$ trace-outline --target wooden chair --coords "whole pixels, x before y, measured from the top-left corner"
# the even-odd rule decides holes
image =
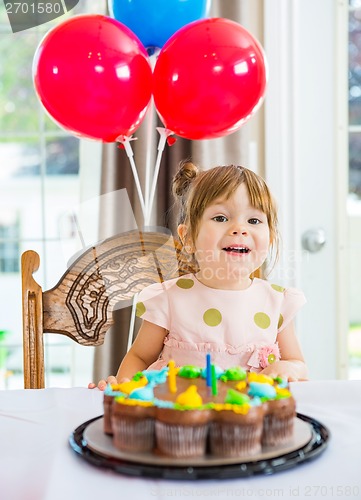
[[[113,323],[112,312],[115,305],[121,301],[132,299],[134,295],[150,284],[172,278],[190,272],[186,262],[182,260],[179,244],[175,241],[170,233],[130,231],[106,240],[86,250],[73,262],[57,284],[52,289],[44,291],[33,277],[33,273],[38,270],[40,263],[39,255],[30,249],[22,255],[21,267],[22,279],[24,382],[24,388],[44,388],[44,355],[43,334],[47,332],[65,335],[82,345],[95,346],[103,344],[106,332]]]

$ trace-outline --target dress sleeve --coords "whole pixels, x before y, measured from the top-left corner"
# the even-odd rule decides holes
[[[155,283],[142,290],[139,294],[136,309],[136,315],[143,320],[146,320],[168,330],[170,327],[169,320],[170,322],[168,293],[164,283]]]
[[[302,291],[295,288],[286,288],[284,292],[284,297],[281,306],[278,332],[281,332],[294,318],[296,314],[302,306],[306,303],[306,299]]]

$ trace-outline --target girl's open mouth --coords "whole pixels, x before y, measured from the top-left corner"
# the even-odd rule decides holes
[[[222,249],[228,253],[249,254],[250,250],[248,247],[244,246],[233,246],[229,247],[226,247]]]

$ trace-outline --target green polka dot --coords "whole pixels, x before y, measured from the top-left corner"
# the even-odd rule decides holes
[[[195,282],[191,279],[181,278],[177,280],[176,284],[179,288],[184,289],[189,289],[193,287],[194,283]]]
[[[260,312],[259,312],[254,315],[254,321],[257,326],[263,329],[265,329],[269,327],[271,322],[269,317],[266,313]]]
[[[278,323],[278,327],[277,327],[278,329],[282,326],[284,319],[282,315],[283,314],[280,314]]]
[[[204,322],[209,326],[216,326],[220,324],[222,320],[222,316],[219,310],[212,308],[213,309],[209,309],[204,313],[203,318]]]
[[[141,317],[145,312],[146,310],[146,308],[143,302],[138,302],[136,305],[136,315],[137,317]]]
[[[285,290],[285,288],[281,286],[274,284],[272,284],[271,287],[276,291],[283,293]]]

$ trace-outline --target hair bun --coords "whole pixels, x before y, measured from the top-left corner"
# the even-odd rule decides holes
[[[175,197],[183,197],[188,190],[192,182],[195,178],[198,175],[199,171],[196,165],[189,161],[184,161],[180,163],[180,167],[178,171],[174,177],[172,185],[172,192]]]

